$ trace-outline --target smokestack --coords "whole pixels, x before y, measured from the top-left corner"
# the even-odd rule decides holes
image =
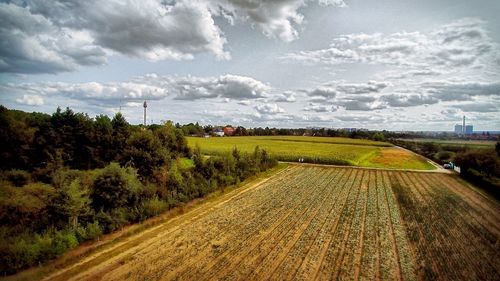
[[[145,100],[143,105],[144,109],[144,126],[146,126],[146,116],[147,104]]]
[[[465,135],[465,125],[466,127],[465,123],[466,125],[465,120],[465,116],[464,114],[463,119],[462,134]]]

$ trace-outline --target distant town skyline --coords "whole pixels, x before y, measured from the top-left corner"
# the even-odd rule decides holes
[[[476,131],[500,131],[500,2],[493,0],[468,1],[464,0],[423,1],[297,0],[269,1],[239,0],[193,0],[63,1],[17,0],[0,2],[0,32],[3,42],[0,46],[0,104],[13,109],[51,113],[59,106],[94,115],[100,114],[113,115],[120,110],[130,123],[139,124],[144,122],[144,101],[147,101],[147,121],[170,120],[181,123],[190,123],[293,128],[304,127],[355,128],[426,131],[452,131],[465,115]]]

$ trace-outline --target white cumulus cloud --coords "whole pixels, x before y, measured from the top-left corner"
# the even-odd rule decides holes
[[[285,111],[284,109],[280,107],[276,104],[263,104],[255,106],[255,109],[261,114],[273,114],[284,113]]]
[[[37,95],[23,95],[23,97],[21,98],[16,99],[16,102],[20,104],[34,106],[39,106],[44,104],[44,100],[41,96]]]
[[[322,49],[289,53],[281,57],[285,61],[294,61],[312,64],[322,64],[333,65],[345,63],[357,63],[390,65],[418,69],[427,69],[432,72],[445,71],[469,67],[484,67],[492,65],[499,52],[498,45],[490,38],[484,21],[474,18],[464,18],[441,26],[429,32],[422,32],[418,31],[410,32],[403,31],[391,34],[375,33],[369,34],[361,33],[342,35],[335,38],[329,47]],[[414,72],[416,75],[425,73]]]

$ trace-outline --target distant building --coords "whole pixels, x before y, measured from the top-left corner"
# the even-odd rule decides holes
[[[341,130],[349,132],[355,132],[359,130],[356,128],[344,128]]]
[[[473,125],[466,125],[465,128],[465,134],[468,135],[472,135],[473,133]]]
[[[224,135],[224,131],[222,129],[218,128],[216,128],[216,130],[215,128],[213,132],[214,134],[215,135],[221,137],[225,136]]]
[[[456,126],[455,124],[454,130],[455,134],[462,134],[463,132],[463,126],[458,124]]]
[[[225,135],[230,136],[234,134],[235,130],[236,129],[230,126],[225,126],[227,127],[224,127],[223,131]]]

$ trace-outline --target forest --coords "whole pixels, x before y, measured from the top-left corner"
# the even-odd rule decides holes
[[[101,235],[117,230],[128,224],[142,221],[193,199],[202,197],[216,190],[239,183],[250,176],[274,167],[277,163],[265,150],[257,148],[251,153],[242,153],[235,149],[224,155],[213,157],[203,157],[198,148],[190,149],[182,131],[171,122],[147,127],[130,125],[119,112],[112,119],[103,114],[92,118],[83,113],[77,113],[68,108],[64,110],[59,108],[51,115],[39,113],[28,113],[0,106],[0,232],[0,271],[2,275],[11,274],[28,267],[42,264],[89,240],[98,239]]]

